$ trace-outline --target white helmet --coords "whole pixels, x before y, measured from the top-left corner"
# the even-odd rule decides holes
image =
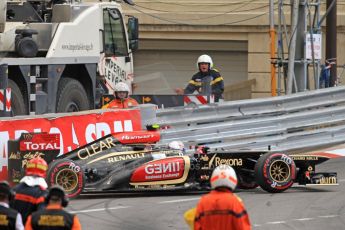
[[[116,84],[114,88],[114,91],[117,92],[128,92],[129,94],[130,90],[127,84],[123,82],[120,82]]]
[[[168,144],[168,145],[170,149],[182,150],[184,149],[184,145],[182,141],[173,141]]]
[[[233,191],[234,191],[237,185],[237,178],[235,170],[230,166],[228,165],[219,165],[219,166],[215,168],[213,172],[210,180],[212,189],[214,189],[220,187],[225,187],[229,188]]]
[[[202,63],[209,63],[209,68],[212,68],[213,66],[213,62],[210,56],[205,54],[200,56],[199,57],[197,61],[197,69],[199,69],[199,64]]]

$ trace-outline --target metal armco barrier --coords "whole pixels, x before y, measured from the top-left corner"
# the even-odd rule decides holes
[[[205,144],[212,148],[237,149],[254,149],[266,150],[270,147],[273,150],[296,152],[301,150],[306,151],[338,144],[345,143],[345,86],[330,88],[284,96],[270,98],[225,102],[218,104],[205,105],[194,107],[183,107],[171,108],[157,111],[157,123],[169,127],[161,132],[161,143],[167,143],[173,140],[182,140],[186,145]]]

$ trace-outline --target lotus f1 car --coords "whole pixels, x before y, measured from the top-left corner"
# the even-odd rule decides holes
[[[70,197],[77,197],[81,192],[102,191],[138,191],[161,190],[192,190],[209,189],[209,179],[213,169],[219,165],[226,164],[234,168],[239,178],[238,187],[242,189],[251,189],[259,186],[268,192],[275,193],[284,191],[296,183],[303,185],[337,185],[337,172],[316,173],[315,166],[335,156],[323,154],[301,154],[289,155],[281,152],[259,151],[223,151],[211,150],[206,147],[199,146],[194,153],[187,154],[182,150],[170,149],[166,146],[156,145],[160,138],[159,131],[138,131],[134,132],[117,133],[111,134],[56,158],[50,162],[47,175],[47,181],[49,185],[57,184],[61,185]]]

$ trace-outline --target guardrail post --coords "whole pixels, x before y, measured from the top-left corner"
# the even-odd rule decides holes
[[[36,113],[36,79],[39,75],[39,66],[31,66],[30,71],[30,106],[30,115],[35,115]]]

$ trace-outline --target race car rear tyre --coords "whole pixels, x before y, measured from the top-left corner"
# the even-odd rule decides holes
[[[49,186],[58,185],[62,186],[66,193],[69,198],[74,198],[78,196],[83,190],[85,183],[85,177],[81,167],[77,164],[71,160],[67,159],[60,159],[52,162],[49,166],[47,175],[47,179]]]
[[[296,174],[296,167],[293,159],[286,154],[282,153],[267,153],[260,157],[258,161],[255,166],[255,171],[256,181],[260,186],[263,189],[268,192],[275,193],[283,192],[284,191],[293,185]]]

